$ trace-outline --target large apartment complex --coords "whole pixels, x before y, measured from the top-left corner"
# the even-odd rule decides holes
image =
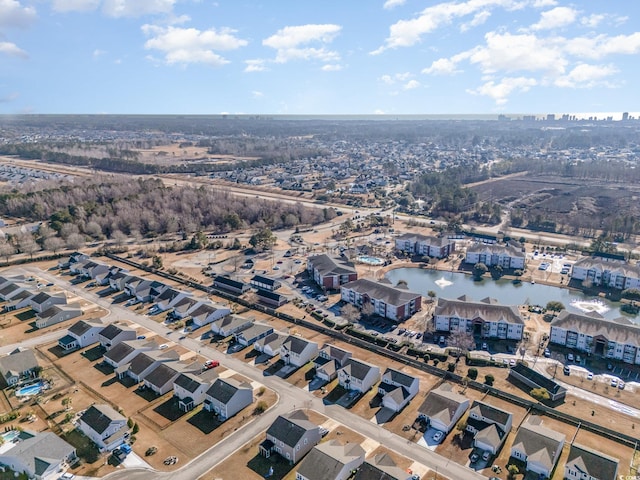
[[[524,269],[526,256],[524,252],[510,245],[492,245],[477,243],[467,248],[465,259],[465,263],[473,264],[482,263],[489,267],[494,266],[501,266],[502,268],[517,269]]]
[[[622,290],[627,289],[640,289],[640,268],[636,265],[631,265],[624,261],[597,257],[589,257],[577,261],[572,268],[572,278],[581,281],[590,280],[593,285],[614,288]]]
[[[407,233],[395,238],[395,246],[396,249],[409,254],[414,254],[438,258],[444,258],[455,252],[455,241],[444,237],[440,237],[426,236],[418,234]]]
[[[374,313],[393,321],[399,322],[408,318],[421,309],[422,298],[420,294],[412,292],[402,287],[394,287],[389,284],[366,279],[360,279],[341,286],[341,299],[358,307],[362,307],[369,302],[373,307]]]
[[[322,254],[308,258],[307,263],[307,269],[310,275],[320,287],[330,290],[338,289],[342,285],[355,280],[358,278],[354,265],[345,258],[329,256],[330,255]]]
[[[620,360],[632,364],[640,364],[640,328],[623,319],[616,321],[607,320],[595,312],[588,315],[582,315],[568,312],[564,310],[551,322],[550,342],[580,351],[612,359]]]

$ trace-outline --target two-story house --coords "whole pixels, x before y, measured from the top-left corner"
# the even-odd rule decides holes
[[[318,352],[318,344],[295,335],[290,335],[283,343],[280,348],[280,357],[286,365],[297,367],[301,367],[315,358]]]
[[[618,476],[619,460],[587,447],[574,443],[570,447],[569,455],[565,463],[564,478],[570,480],[618,480]]]
[[[527,471],[531,471],[545,478],[549,478],[561,454],[565,441],[565,435],[550,429],[543,426],[540,416],[531,416],[519,427],[511,449],[511,456],[525,463]]]
[[[326,344],[319,352],[317,357],[314,360],[314,366],[316,373],[316,377],[323,382],[329,382],[337,377],[338,370],[346,364],[348,360],[352,358],[352,353],[330,344]]]
[[[209,370],[202,375],[197,375],[190,373],[183,373],[178,376],[174,382],[173,387],[174,392],[173,396],[178,398],[178,405],[181,410],[188,412],[205,401],[206,393],[218,376],[213,370]]]
[[[346,363],[338,372],[338,379],[339,385],[347,390],[353,390],[364,393],[373,387],[380,379],[380,368],[357,359],[351,358]]]
[[[347,480],[358,467],[364,462],[365,455],[365,451],[358,443],[347,443],[343,445],[336,439],[317,444],[302,461],[296,473],[296,480]]]
[[[103,328],[98,334],[98,340],[101,346],[107,350],[124,341],[136,340],[137,334],[135,330],[125,326],[113,323]]]
[[[378,393],[382,398],[382,406],[396,412],[400,411],[415,397],[419,390],[419,379],[412,376],[391,368],[387,368],[383,374],[382,379],[378,387]]]
[[[469,408],[470,402],[466,397],[453,391],[451,384],[442,384],[437,388],[430,391],[420,407],[418,409],[419,416],[427,421],[431,427],[447,434],[452,430],[460,419]]]
[[[127,437],[129,432],[127,425],[127,419],[121,414],[108,405],[104,404],[96,404],[89,407],[80,417],[78,424],[78,428],[97,445],[100,451],[110,451],[122,444]]]
[[[320,442],[321,438],[320,427],[310,421],[303,411],[297,410],[287,414],[281,415],[275,420],[267,430],[266,434],[266,438],[260,445],[259,449],[261,454],[268,458],[271,454],[276,453],[280,455],[294,465],[301,460],[312,448]]]
[[[510,413],[498,408],[482,402],[474,401],[469,411],[466,430],[474,435],[474,447],[489,452],[493,455],[498,453],[512,427],[513,415]]]
[[[81,320],[77,322],[68,329],[68,334],[61,338],[58,342],[58,344],[63,351],[69,352],[79,348],[84,348],[98,342],[98,335],[106,326],[98,319],[94,319],[92,320]]]
[[[253,390],[250,383],[232,378],[217,378],[206,392],[205,396],[203,408],[217,415],[219,419],[224,421],[233,416],[253,402]]]

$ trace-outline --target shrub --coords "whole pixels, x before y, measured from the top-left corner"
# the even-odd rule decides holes
[[[139,426],[136,421],[133,426],[131,432],[133,436],[139,432]]]
[[[261,396],[265,393],[266,389],[263,385],[262,388],[261,386],[257,392],[257,396]]]
[[[487,374],[486,376],[485,374],[485,379],[484,383],[489,386],[492,386],[495,380],[495,377],[491,374]]]
[[[473,368],[469,368],[468,371],[467,376],[472,380],[476,380],[478,376],[478,371],[477,369],[472,367]]]
[[[439,361],[437,358],[433,360],[433,365],[437,367],[439,363]]]
[[[261,401],[256,404],[256,406],[253,412],[254,415],[259,415],[263,413],[267,408],[267,404],[265,401]]]
[[[535,388],[530,391],[530,395],[534,398],[539,401],[546,401],[550,400],[550,395],[546,388]]]
[[[447,366],[447,370],[450,372],[454,372],[456,367],[456,366],[455,362],[449,362]]]

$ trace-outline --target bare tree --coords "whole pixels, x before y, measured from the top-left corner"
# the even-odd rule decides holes
[[[456,348],[456,352],[458,357],[465,354],[475,346],[475,342],[474,338],[472,334],[463,330],[459,330],[454,332],[449,336],[448,343],[452,346]]]
[[[354,323],[358,320],[360,316],[360,312],[357,307],[351,304],[347,304],[341,308],[341,316],[350,323]]]
[[[65,247],[65,242],[61,238],[53,236],[55,237],[49,237],[44,240],[44,249],[53,252],[54,254]]]
[[[363,304],[362,309],[362,316],[368,317],[372,316],[375,310],[373,305],[369,302],[367,302]]]
[[[8,263],[11,256],[16,253],[16,249],[15,246],[5,239],[5,240],[0,241],[0,256],[4,257],[7,263]]]
[[[127,240],[127,236],[122,232],[118,230],[117,230],[113,232],[112,231],[111,237],[115,244],[120,247],[121,246],[125,244]]]
[[[18,241],[19,249],[21,253],[24,253],[29,255],[32,260],[34,253],[40,250],[40,246],[36,242],[33,237],[32,233],[26,233],[21,235]]]
[[[78,233],[72,233],[67,237],[66,242],[68,248],[71,249],[76,250],[80,249],[85,246],[86,242],[84,236]]]

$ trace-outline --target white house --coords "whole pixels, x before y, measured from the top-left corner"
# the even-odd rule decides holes
[[[351,358],[338,372],[338,377],[339,385],[348,390],[354,390],[363,393],[367,392],[376,383],[380,380],[380,368],[362,361]]]
[[[78,422],[78,428],[97,445],[100,451],[110,451],[122,444],[127,437],[129,432],[126,418],[110,406],[105,404],[96,404],[89,407],[81,416]]]
[[[325,382],[329,382],[337,377],[338,370],[344,366],[352,357],[352,353],[329,344],[325,344],[319,352],[317,357],[314,360],[314,365],[316,372],[316,377]]]
[[[465,332],[485,338],[491,338],[515,340],[521,340],[524,332],[524,321],[519,312],[517,306],[500,305],[496,300],[487,297],[479,302],[471,300],[468,296],[464,295],[455,300],[439,298],[434,313],[435,330],[439,332]]]
[[[268,356],[273,357],[279,354],[282,345],[288,337],[285,335],[280,334],[276,332],[273,332],[261,339],[258,339],[253,345],[255,350]]]
[[[59,346],[65,351],[71,351],[79,348],[83,348],[98,342],[98,334],[106,327],[99,319],[94,319],[92,320],[81,320],[77,322],[68,329],[68,334],[61,338],[58,342]]]
[[[50,294],[43,291],[33,296],[30,300],[30,305],[33,310],[37,313],[42,313],[48,309],[55,305],[67,305],[67,299],[65,293]]]
[[[349,443],[342,445],[339,441],[334,439],[317,445],[312,449],[302,461],[296,473],[296,480],[347,480],[358,467],[364,462],[365,455],[365,451],[358,443]]]
[[[82,310],[79,304],[74,304],[67,305],[54,305],[40,313],[36,314],[36,327],[40,329],[44,328],[78,317],[82,315]]]
[[[419,379],[412,376],[391,368],[387,368],[383,374],[382,379],[378,387],[378,392],[382,397],[382,406],[396,412],[400,411],[415,397],[419,390]]]
[[[149,373],[144,377],[143,382],[144,386],[159,395],[163,395],[168,392],[174,390],[174,381],[182,374],[189,373],[194,374],[201,371],[201,364],[197,362],[187,361],[170,361],[168,362],[163,362],[158,365]]]
[[[474,401],[470,409],[467,424],[466,430],[474,434],[474,447],[489,452],[493,455],[498,453],[511,429],[513,418],[512,414],[498,408],[482,402]]]
[[[188,313],[192,320],[195,329],[202,326],[207,325],[231,314],[231,311],[229,307],[218,303],[201,303],[191,310]]]
[[[15,442],[5,442],[0,452],[0,463],[15,472],[25,474],[29,479],[40,480],[49,480],[53,478],[66,468],[65,466],[74,463],[77,457],[75,448],[52,432],[44,432],[40,433],[21,431]]]
[[[297,367],[301,367],[316,357],[318,350],[318,344],[316,343],[294,335],[290,335],[283,343],[280,348],[280,357],[286,365],[291,365]]]
[[[465,396],[455,393],[452,389],[451,384],[443,384],[437,388],[431,390],[418,410],[419,416],[427,420],[431,427],[437,430],[449,433],[468,409],[471,402]]]
[[[217,378],[217,374],[209,370],[205,376],[200,376],[190,373],[182,373],[176,378],[173,384],[173,396],[178,398],[179,408],[186,412],[191,410],[197,406],[203,403],[206,397],[206,393],[213,381]]]
[[[546,478],[549,478],[561,454],[565,441],[565,435],[550,429],[543,426],[540,416],[531,416],[519,428],[513,443],[511,450],[511,456],[527,464],[525,470],[533,472]]]
[[[101,330],[98,334],[98,341],[100,342],[101,346],[108,350],[123,341],[135,340],[137,336],[136,332],[134,329],[112,323]]]
[[[203,408],[216,414],[220,419],[225,420],[231,417],[252,403],[253,399],[253,390],[250,383],[243,381],[239,381],[233,378],[217,378],[206,393]]]
[[[138,354],[157,349],[158,345],[155,341],[149,340],[132,340],[130,341],[123,341],[114,346],[103,355],[103,362],[111,366],[116,369],[129,364]]]
[[[227,337],[244,328],[248,327],[253,323],[253,319],[231,314],[214,321],[211,324],[211,331],[216,335]]]
[[[565,463],[564,478],[571,480],[618,480],[618,474],[619,460],[587,447],[574,443],[570,447],[569,455]]]
[[[616,321],[607,320],[595,312],[584,315],[572,313],[565,310],[551,321],[550,342],[580,351],[610,359],[620,360],[626,363],[635,364],[640,364],[640,327],[621,318]]]
[[[138,383],[143,382],[145,378],[149,375],[163,363],[176,362],[179,360],[179,354],[173,350],[150,350],[145,352],[141,352],[132,359],[130,363],[122,365],[114,370],[118,377],[123,378],[125,374]]]

